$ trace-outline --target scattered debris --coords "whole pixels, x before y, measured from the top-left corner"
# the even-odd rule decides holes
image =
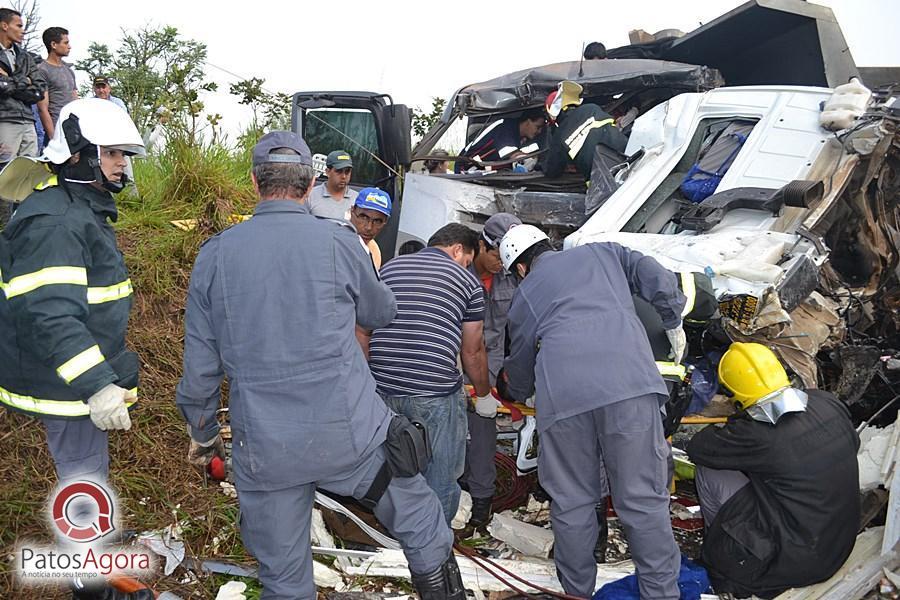
[[[405,557],[401,551],[384,549],[374,553],[360,564],[348,568],[345,573],[351,576],[386,577],[409,579],[410,575]],[[556,576],[556,565],[550,560],[533,559],[507,560],[499,559],[494,561],[498,565],[535,584],[561,593],[562,588]],[[509,590],[508,586],[504,584],[463,556],[456,556],[465,587],[469,589],[477,588],[483,592],[500,592]],[[633,573],[635,568],[629,560],[621,563],[598,565],[597,588],[609,582]]]
[[[144,533],[139,536],[138,542],[146,546],[157,555],[165,558],[165,564],[163,570],[164,575],[168,576],[172,574],[177,566],[181,564],[185,557],[185,547],[184,542],[180,540],[180,528],[176,526],[171,526],[162,531]]]
[[[885,474],[885,467],[891,469],[895,459],[898,428],[897,424],[880,429],[872,427],[867,428],[860,433],[860,449],[858,453],[860,489],[864,491],[875,488],[886,483]]]
[[[236,581],[230,581],[220,587],[214,600],[246,600],[245,592],[247,587],[244,582]]]
[[[511,511],[505,511],[501,513],[495,513],[492,520],[487,527],[488,531],[494,538],[505,542],[525,555],[546,558],[548,557],[554,541],[552,531],[518,520]]]
[[[452,529],[457,530],[461,530],[465,528],[471,516],[472,508],[472,499],[470,495],[467,491],[462,491],[460,496],[458,508],[456,515],[453,518],[451,524]]]
[[[875,527],[867,530],[858,535],[854,549],[842,568],[827,581],[811,586],[790,590],[778,596],[775,600],[853,600],[861,598],[878,584],[883,575],[883,569],[895,570],[900,564],[900,555],[895,549],[886,555],[879,556],[883,539],[884,527]]]

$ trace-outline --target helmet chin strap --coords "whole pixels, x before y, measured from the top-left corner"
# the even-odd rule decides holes
[[[67,164],[62,168],[61,173],[66,181],[74,183],[89,183],[100,182],[103,188],[112,193],[120,193],[129,181],[127,177],[123,172],[120,182],[114,182],[108,179],[102,171],[100,160],[100,150],[98,146],[93,145],[81,149],[79,160],[73,164]],[[94,151],[90,152],[92,147]]]

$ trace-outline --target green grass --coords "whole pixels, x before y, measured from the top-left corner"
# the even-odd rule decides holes
[[[139,408],[132,413],[132,430],[110,433],[111,483],[118,495],[123,528],[141,531],[159,530],[177,522],[181,526],[189,556],[253,563],[240,541],[237,500],[225,496],[215,483],[204,486],[203,477],[184,459],[189,445],[184,423],[174,402],[175,389],[182,370],[183,306],[191,268],[201,242],[226,227],[231,213],[250,213],[256,200],[250,179],[249,146],[257,136],[247,135],[244,144],[234,149],[218,144],[192,145],[175,135],[160,155],[132,161],[137,185],[116,197],[119,213],[116,229],[135,290],[135,301],[129,326],[128,343],[142,359]],[[0,410],[0,555],[0,598],[28,598],[67,597],[64,590],[23,589],[14,582],[6,555],[12,554],[16,541],[26,537],[49,541],[53,540],[44,512],[48,495],[55,482],[52,461],[46,449],[42,425],[30,418]],[[149,582],[159,591],[170,590],[184,598],[213,599],[218,586],[231,578],[213,576],[202,578],[199,585],[184,585],[179,580],[184,574],[178,570],[173,576]],[[195,219],[198,226],[190,232],[175,228],[170,220]],[[256,582],[249,581],[248,598],[258,598],[260,590]]]

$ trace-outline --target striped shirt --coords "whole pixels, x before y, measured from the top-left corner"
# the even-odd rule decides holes
[[[381,278],[394,292],[398,307],[397,315],[389,326],[374,331],[370,343],[370,368],[375,379],[379,393],[389,396],[435,397],[449,395],[461,386],[462,380],[457,365],[457,356],[460,352],[463,321],[483,321],[485,308],[482,286],[475,276],[456,263],[442,249],[426,248],[417,253],[396,257],[385,264],[380,271]]]

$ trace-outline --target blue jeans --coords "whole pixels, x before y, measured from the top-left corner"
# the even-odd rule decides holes
[[[449,395],[437,397],[381,396],[387,406],[397,413],[425,423],[433,455],[432,460],[424,474],[428,486],[434,491],[441,503],[445,518],[448,524],[456,514],[461,490],[457,481],[463,473],[465,464],[465,452],[467,432],[466,401],[462,389]]]

